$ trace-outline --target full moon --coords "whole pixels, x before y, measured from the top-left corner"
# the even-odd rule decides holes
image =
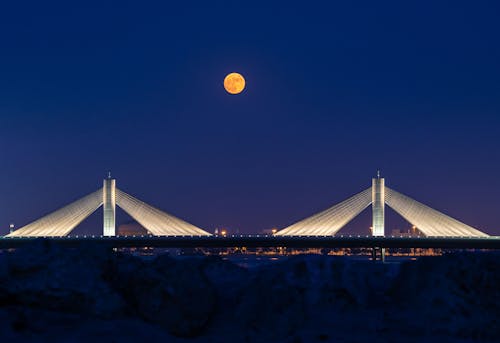
[[[231,94],[238,94],[242,92],[244,90],[245,86],[245,80],[241,74],[233,72],[227,75],[224,80],[224,87],[227,92]]]

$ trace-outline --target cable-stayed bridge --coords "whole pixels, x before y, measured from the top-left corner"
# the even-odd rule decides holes
[[[369,206],[372,205],[372,237],[385,237],[385,204],[392,208],[420,231],[424,235],[428,237],[455,237],[488,238],[487,234],[391,189],[385,186],[385,180],[378,175],[372,181],[371,187],[323,211],[304,219],[281,230],[276,233],[274,242],[280,241],[278,237],[333,237],[348,223]],[[185,221],[156,208],[136,198],[117,188],[115,180],[109,176],[103,182],[103,187],[62,208],[8,234],[6,238],[27,237],[61,237],[68,236],[74,228],[98,209],[103,206],[103,237],[115,237],[115,216],[116,206],[120,207],[147,230],[150,236],[185,237],[211,236],[209,233]]]
[[[78,225],[102,206],[103,210],[103,236],[115,236],[116,205],[121,208],[148,231],[151,235],[160,236],[207,236],[209,233],[185,221],[158,209],[116,188],[116,181],[109,176],[103,183],[103,187],[92,193],[62,208],[10,233],[5,237],[60,237],[67,236]]]
[[[385,205],[388,205],[426,236],[455,237],[489,237],[486,233],[480,231],[447,215],[425,205],[385,186],[385,180],[378,175],[372,181],[371,187],[323,211],[302,220],[276,233],[280,236],[333,236],[347,224],[369,206],[372,205],[372,236],[385,236]]]

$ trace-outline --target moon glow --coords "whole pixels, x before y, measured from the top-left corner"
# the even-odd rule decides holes
[[[238,94],[242,92],[244,90],[245,86],[245,80],[241,74],[233,72],[227,75],[224,80],[224,87],[227,92],[231,94]]]

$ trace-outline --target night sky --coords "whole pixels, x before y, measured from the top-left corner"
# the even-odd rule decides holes
[[[116,178],[118,188],[211,232],[216,226],[247,233],[288,225],[369,187],[378,168],[390,187],[491,234],[500,234],[500,6],[497,1],[402,1],[284,2],[142,1],[11,1],[0,4],[0,233],[7,233],[10,221],[21,226],[99,188],[109,169]],[[221,84],[226,74],[235,71],[244,75],[248,86],[239,96],[226,93]],[[101,212],[78,229],[91,233],[102,233]],[[358,232],[368,232],[369,214],[358,222]],[[401,224],[389,215],[387,229]],[[120,213],[118,223],[128,220]]]

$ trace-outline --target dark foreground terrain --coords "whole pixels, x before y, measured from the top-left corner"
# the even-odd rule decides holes
[[[500,253],[466,253],[424,258],[414,261],[384,264],[325,256],[301,256],[254,268],[246,269],[214,257],[177,260],[165,255],[150,261],[128,255],[93,249],[90,245],[79,249],[65,249],[43,240],[10,253],[0,253],[0,342],[291,342],[452,342],[497,341],[500,336]]]

